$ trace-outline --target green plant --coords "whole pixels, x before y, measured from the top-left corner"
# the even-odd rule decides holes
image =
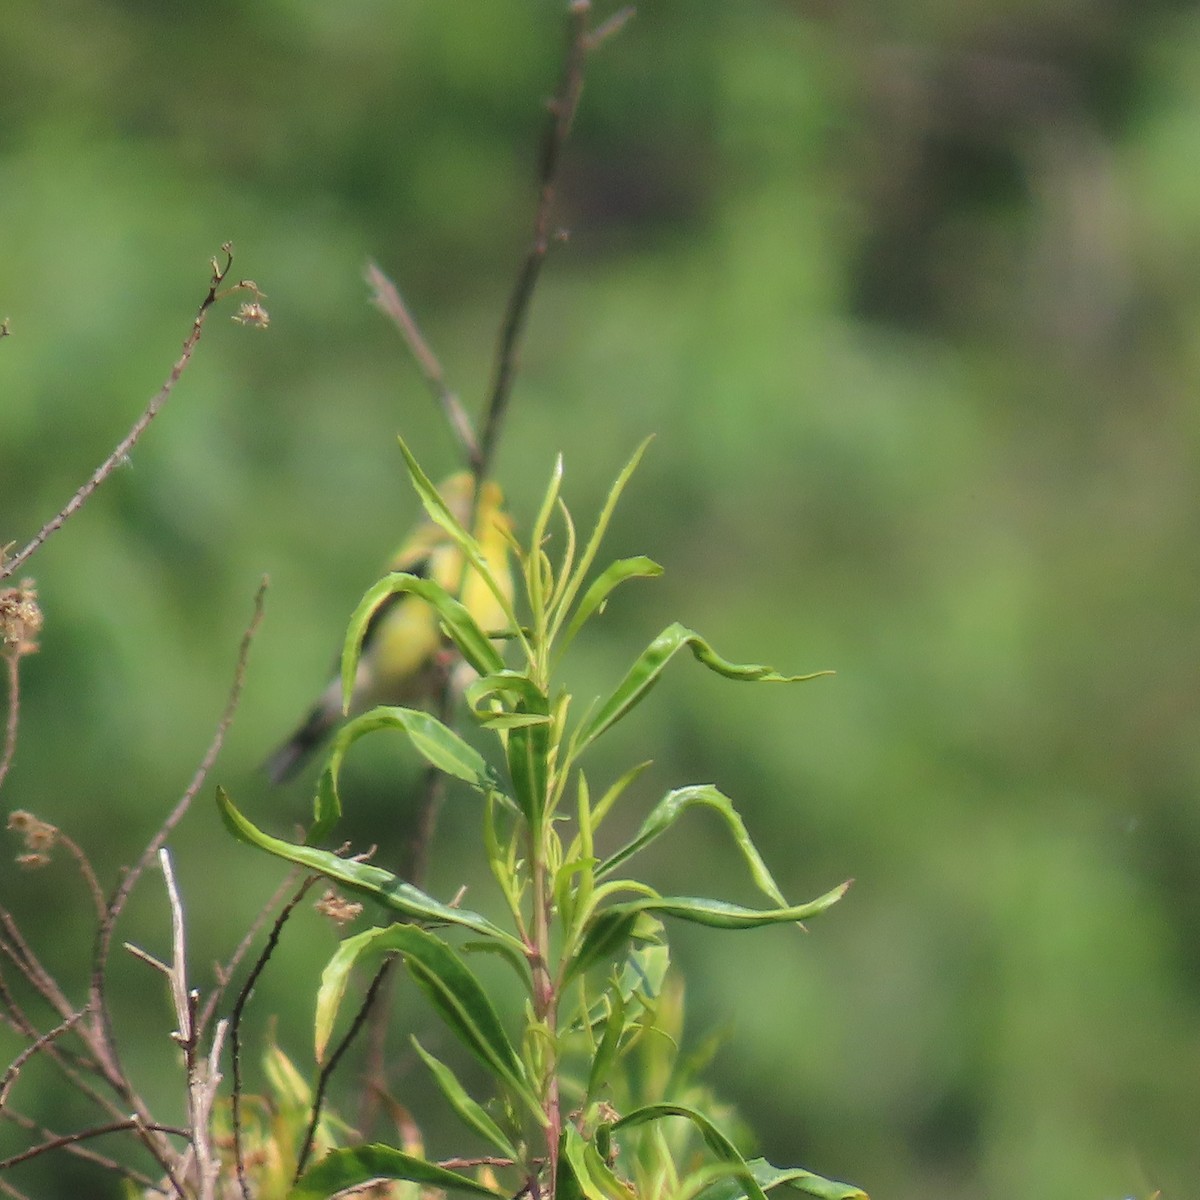
[[[487,1195],[623,1200],[711,1195],[762,1200],[766,1189],[784,1184],[823,1198],[862,1197],[852,1186],[745,1158],[705,1108],[653,1087],[631,1088],[628,1064],[653,1039],[670,1048],[678,1031],[680,995],[664,985],[668,963],[663,921],[670,918],[726,930],[804,921],[823,912],[845,894],[846,883],[800,906],[787,903],[730,800],[708,784],[674,789],[653,807],[630,842],[604,853],[600,828],[643,769],[636,765],[595,798],[581,763],[589,748],[643,701],[675,654],[686,648],[703,666],[734,681],[793,682],[811,678],[727,662],[696,632],[673,623],[651,642],[608,696],[578,715],[557,677],[563,655],[621,582],[662,572],[651,559],[635,556],[594,570],[604,530],[645,445],[621,472],[585,544],[560,496],[561,463],[554,471],[525,546],[514,545],[525,608],[519,615],[477,544],[452,513],[402,441],[410,476],[427,512],[453,539],[503,609],[517,667],[508,667],[493,641],[455,597],[430,580],[399,572],[370,588],[351,620],[342,661],[344,695],[349,699],[364,633],[374,614],[396,594],[416,592],[437,610],[446,637],[478,676],[464,691],[471,720],[497,740],[499,765],[436,716],[415,708],[379,707],[346,724],[337,736],[316,791],[315,822],[304,845],[285,842],[256,829],[220,791],[219,806],[229,830],[246,843],[329,878],[401,917],[345,939],[324,971],[316,1005],[317,1058],[324,1057],[354,967],[397,955],[447,1028],[483,1066],[495,1090],[484,1104],[472,1097],[450,1068],[417,1044],[417,1052],[464,1124],[496,1151],[478,1178],[397,1148],[377,1144],[332,1150],[300,1176],[289,1195],[315,1200],[373,1180],[390,1179]],[[342,813],[337,781],[344,756],[356,740],[381,729],[401,729],[427,763],[474,789],[481,801],[482,845],[503,902],[503,920],[444,903],[381,868],[322,848]],[[706,897],[666,896],[623,871],[628,861],[697,806],[720,816],[767,906],[754,909]],[[501,956],[522,996],[523,1028],[513,1037],[469,963],[481,953]],[[555,562],[547,552],[556,515],[562,544]],[[693,1157],[695,1134],[707,1151],[702,1161]],[[656,1073],[671,1075],[671,1054]]]

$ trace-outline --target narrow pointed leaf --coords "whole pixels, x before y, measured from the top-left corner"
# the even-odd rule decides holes
[[[478,543],[451,512],[435,486],[419,465],[402,437],[398,441],[413,485],[426,511],[432,520],[449,534],[495,598],[511,627],[516,628],[517,624],[511,601],[495,577]]]
[[[443,1094],[463,1122],[478,1133],[504,1156],[514,1160],[518,1159],[518,1153],[504,1133],[484,1108],[469,1095],[450,1068],[425,1050],[414,1037],[412,1041],[417,1053],[430,1071]]]
[[[721,929],[745,929],[775,924],[804,921],[823,912],[841,899],[851,884],[847,881],[811,902],[761,910],[713,899],[693,897],[649,897],[620,903],[605,909],[603,915],[615,921],[621,913],[648,913]]]
[[[786,906],[786,901],[757,850],[731,800],[712,785],[698,785],[672,790],[647,816],[636,836],[624,847],[602,863],[597,869],[597,876],[602,878],[665,832],[690,808],[700,806],[711,808],[723,819],[749,867],[753,880],[761,892],[780,906]]]
[[[831,672],[821,671],[803,675],[785,676],[766,666],[733,664],[719,656],[699,634],[676,622],[664,630],[639,657],[619,685],[576,735],[575,753],[577,754],[637,705],[658,681],[667,664],[681,649],[688,648],[697,660],[714,672],[732,680],[788,683],[808,680]]]
[[[821,1200],[868,1200],[867,1194],[856,1186],[823,1177],[799,1168],[778,1168],[761,1158],[748,1160],[746,1164],[756,1182],[765,1193],[777,1187],[786,1186],[805,1195],[817,1197]],[[707,1192],[708,1200],[741,1200],[748,1194],[738,1180],[732,1179],[718,1184]]]
[[[522,721],[509,726],[506,744],[506,755],[515,800],[528,821],[536,827],[545,804],[548,788],[548,760],[551,732],[550,701],[529,677],[517,671],[502,669],[476,681],[467,690],[468,701],[476,712],[487,697],[498,696],[509,714],[521,718],[533,718],[529,723]]]
[[[558,601],[559,607],[557,620],[553,632],[557,632],[558,626],[573,603],[596,556],[618,501],[632,474],[640,462],[652,439],[648,437],[637,448],[618,476],[610,490],[592,533],[573,572]]]
[[[359,962],[367,953],[374,957],[388,953],[400,953],[410,975],[436,1009],[444,1023],[475,1056],[542,1121],[545,1116],[526,1080],[525,1069],[482,985],[451,947],[433,934],[407,923],[380,929],[371,930],[343,942],[330,965],[331,989],[344,985],[348,962]]]
[[[686,1105],[667,1103],[645,1105],[612,1123],[613,1133],[666,1117],[675,1116],[689,1120],[699,1131],[710,1151],[718,1160],[735,1165],[738,1169],[739,1178],[744,1184],[748,1200],[765,1200],[764,1193],[755,1180],[743,1157],[729,1138],[718,1129],[703,1113]]]
[[[521,955],[524,949],[519,940],[477,913],[443,904],[385,870],[369,864],[341,858],[331,852],[304,845],[296,845],[273,837],[259,830],[235,808],[224,789],[217,788],[217,802],[222,819],[230,833],[239,840],[282,859],[318,873],[359,894],[364,895],[413,920],[461,926],[492,940],[502,943]]]
[[[323,1200],[352,1188],[360,1188],[376,1180],[408,1180],[429,1188],[466,1192],[479,1196],[508,1200],[506,1192],[490,1188],[471,1178],[382,1144],[370,1144],[351,1148],[334,1150],[302,1175],[287,1194],[287,1200]]]
[[[561,1152],[568,1162],[583,1195],[589,1200],[636,1200],[636,1193],[626,1184],[621,1181],[602,1159],[595,1147],[584,1139],[574,1125],[568,1124],[563,1133]]]
[[[804,921],[823,912],[843,896],[850,885],[849,881],[807,904],[762,910],[749,908],[717,900],[688,897],[665,897],[651,896],[611,905],[598,911],[586,928],[578,948],[564,973],[564,982],[569,982],[601,961],[613,961],[623,956],[625,947],[634,937],[635,924],[640,916],[670,917],[709,927],[733,930]]]
[[[623,996],[615,989],[610,989],[609,1011],[605,1022],[602,1036],[591,1063],[585,1097],[581,1107],[585,1110],[597,1097],[600,1091],[608,1082],[610,1074],[618,1056],[621,1039],[625,1031],[625,1005]]]
[[[624,581],[634,578],[652,578],[662,575],[663,569],[659,564],[643,555],[614,562],[590,585],[577,606],[565,630],[558,639],[556,653],[560,656],[586,622],[606,601],[611,593]]]
[[[384,577],[367,591],[352,616],[348,627],[342,655],[341,674],[344,707],[348,708],[354,688],[362,644],[369,623],[379,608],[397,594],[411,594],[432,605],[448,635],[468,663],[481,674],[498,671],[504,666],[500,655],[465,607],[435,581],[403,572],[395,572]]]
[[[639,926],[639,921],[646,922],[641,912],[627,906],[614,906],[601,910],[589,921],[579,945],[564,973],[564,986],[600,962],[612,962],[625,958],[631,942],[653,940],[654,932]]]
[[[323,774],[319,797],[326,791],[334,797],[340,812],[340,801],[336,801],[338,777],[346,752],[360,738],[379,729],[394,729],[406,733],[415,748],[429,764],[485,793],[499,789],[499,781],[480,753],[429,712],[403,707],[380,706],[353,719],[338,731]]]

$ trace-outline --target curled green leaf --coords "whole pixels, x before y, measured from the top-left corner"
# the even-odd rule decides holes
[[[463,604],[452,596],[436,581],[403,572],[395,572],[384,577],[367,591],[350,619],[342,654],[341,675],[344,708],[348,711],[355,686],[362,644],[371,621],[385,604],[398,602],[393,598],[402,594],[412,595],[429,604],[436,612],[447,635],[470,665],[483,675],[503,669],[503,663],[499,653]]]
[[[265,851],[273,856],[316,872],[355,892],[378,902],[412,920],[460,926],[501,944],[520,955],[524,953],[524,947],[520,941],[479,914],[442,903],[383,869],[369,864],[342,858],[331,852],[304,845],[297,845],[272,837],[257,828],[235,808],[224,789],[218,788],[216,797],[221,817],[229,832],[240,841]]]
[[[597,877],[602,878],[665,832],[686,812],[693,807],[706,807],[716,812],[726,824],[750,870],[752,878],[761,892],[778,905],[783,906],[787,903],[748,833],[731,800],[712,785],[696,785],[673,790],[649,813],[635,837],[596,869]]]
[[[382,1180],[406,1180],[434,1189],[466,1192],[474,1195],[505,1200],[507,1192],[489,1187],[467,1176],[382,1144],[370,1144],[332,1151],[300,1177],[287,1194],[287,1200],[325,1200],[329,1197]]]
[[[832,672],[820,671],[802,675],[782,675],[769,666],[734,664],[721,657],[702,636],[678,623],[674,623],[663,631],[638,658],[618,686],[577,732],[573,751],[577,755],[640,702],[657,682],[666,666],[679,650],[687,647],[697,660],[709,669],[729,679],[747,681],[791,683],[809,680]]]

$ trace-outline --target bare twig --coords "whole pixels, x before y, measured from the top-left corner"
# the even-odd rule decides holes
[[[170,907],[172,931],[172,961],[168,967],[142,952],[137,953],[167,976],[177,1023],[173,1038],[183,1051],[187,1076],[188,1114],[190,1133],[190,1153],[177,1168],[179,1175],[187,1176],[187,1157],[194,1158],[197,1200],[213,1200],[220,1164],[212,1143],[211,1114],[220,1077],[217,1067],[227,1023],[218,1022],[207,1061],[200,1055],[197,1025],[198,993],[188,987],[187,979],[185,927],[182,906],[168,850],[161,848],[158,855]]]
[[[217,984],[211,991],[197,1022],[197,1033],[202,1036],[227,989],[229,982],[247,953],[258,933],[270,915],[283,900],[285,895],[293,888],[300,873],[299,868],[294,868],[287,874],[282,882],[248,927],[241,941],[224,965],[218,964],[215,970]]]
[[[0,952],[7,956],[26,980],[42,997],[63,1021],[72,1014],[74,1008],[29,946],[11,914],[6,909],[0,908]]]
[[[172,1153],[164,1140],[153,1136],[154,1126],[148,1107],[131,1083],[122,1067],[104,994],[104,981],[115,924],[135,883],[187,811],[203,784],[222,747],[240,698],[251,644],[262,618],[267,579],[263,579],[256,594],[254,612],[242,640],[229,698],[210,745],[189,787],[155,834],[135,866],[125,874],[109,902],[96,933],[87,1008],[90,1019],[79,1026],[79,1034],[96,1059],[98,1071],[128,1111],[132,1111],[138,1119],[130,1128],[135,1129],[181,1197],[184,1190],[172,1171]]]
[[[85,1146],[73,1143],[62,1147],[67,1153],[131,1180],[144,1187],[159,1190],[158,1184],[149,1176],[133,1168],[120,1163]],[[34,1121],[8,1104],[0,1112],[0,1117],[29,1133],[33,1133],[47,1141],[56,1139],[60,1136],[50,1129]],[[115,1122],[125,1119],[119,1114],[114,1117]]]
[[[244,1200],[252,1200],[245,1169],[241,1139],[241,1051],[240,1030],[243,1013],[259,977],[273,954],[287,920],[312,886],[320,877],[316,875],[307,876],[274,921],[266,943],[237,996],[229,1019],[232,1087],[231,1100],[234,1154],[238,1181]]]
[[[34,1147],[0,1161],[0,1172],[54,1150],[68,1147],[89,1139],[112,1133],[135,1129],[142,1124],[136,1117],[52,1138]],[[153,1123],[146,1126],[149,1131],[163,1135],[188,1138],[188,1131],[179,1127]]]
[[[414,317],[394,284],[373,261],[369,261],[365,270],[365,277],[371,289],[372,302],[397,326],[436,400],[440,403],[450,428],[457,438],[468,465],[480,477],[480,447],[471,422],[458,397],[448,385],[440,362],[424,337]]]
[[[517,368],[520,342],[540,274],[551,243],[551,226],[563,149],[568,139],[581,94],[589,42],[590,0],[572,0],[569,9],[567,48],[560,83],[548,107],[548,122],[543,136],[538,175],[538,195],[532,239],[509,298],[501,326],[492,381],[481,439],[477,479],[487,477],[508,405]]]
[[[248,288],[259,294],[253,282],[243,280],[221,291],[233,264],[232,245],[227,243],[221,247],[226,260],[222,267],[214,257],[209,289],[200,305],[179,357],[167,378],[123,439],[72,497],[61,511],[47,523],[23,549],[0,565],[0,581],[12,575],[37,551],[39,547],[85,504],[92,494],[123,462],[167,401],[188,365],[202,333],[208,310],[221,298],[233,291]]]
[[[186,791],[157,831],[133,868],[125,874],[108,904],[105,918],[98,932],[93,960],[92,995],[97,997],[102,987],[102,979],[110,948],[114,926],[134,885],[187,811],[206,779],[221,749],[237,708],[244,683],[250,648],[262,619],[268,580],[264,577],[256,593],[252,618],[243,635],[228,701],[208,749]]]
[[[50,1046],[53,1041],[72,1028],[84,1014],[84,1010],[78,1010],[58,1025],[40,1036],[15,1058],[0,1079],[0,1110],[5,1107],[10,1090],[25,1063],[36,1054]]]
[[[390,957],[382,963],[368,988],[361,1006],[349,1028],[324,1065],[319,1075],[310,1119],[301,1151],[298,1157],[295,1178],[299,1178],[311,1153],[328,1084],[342,1057],[357,1036],[368,1016],[383,982],[389,974],[391,963]]]

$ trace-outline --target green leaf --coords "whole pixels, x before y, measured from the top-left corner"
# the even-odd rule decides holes
[[[761,1158],[747,1160],[746,1164],[758,1186],[765,1192],[780,1186],[787,1186],[806,1195],[817,1197],[821,1200],[868,1200],[867,1194],[855,1186],[826,1178],[798,1168],[778,1168]],[[728,1180],[708,1192],[709,1200],[740,1200],[748,1194],[737,1180]]]
[[[509,724],[505,750],[515,801],[532,827],[537,828],[547,800],[549,747],[553,731],[548,698],[526,674],[502,669],[476,681],[468,688],[467,697],[473,710],[477,711],[487,696],[499,696],[511,716],[529,719]]]
[[[354,1187],[361,1187],[373,1181],[390,1179],[416,1182],[426,1187],[469,1192],[475,1195],[507,1200],[507,1192],[490,1188],[469,1177],[382,1144],[369,1144],[351,1148],[334,1150],[302,1175],[287,1194],[287,1200],[323,1200]]]
[[[646,897],[609,906],[601,915],[614,920],[625,914],[653,913],[715,928],[730,929],[754,928],[774,924],[803,921],[823,912],[839,900],[849,888],[850,880],[814,900],[803,905],[787,905],[772,909],[760,910],[712,899],[691,897]]]
[[[318,1047],[322,1050],[352,967],[365,959],[398,952],[407,970],[437,1011],[444,1023],[490,1072],[527,1105],[541,1123],[547,1119],[528,1083],[525,1071],[483,986],[449,945],[436,936],[409,923],[369,930],[343,941],[324,971],[318,997]]]
[[[446,633],[469,664],[481,675],[501,670],[503,662],[498,652],[464,606],[435,581],[403,572],[395,572],[384,577],[367,591],[350,619],[342,654],[341,675],[344,708],[348,710],[355,684],[362,644],[368,626],[376,611],[393,596],[402,593],[414,595],[431,605],[438,615]]]
[[[780,906],[786,906],[786,901],[753,843],[731,800],[712,785],[696,785],[671,791],[648,815],[634,838],[597,868],[597,876],[602,878],[669,829],[689,808],[700,806],[711,808],[724,820],[749,867],[753,879],[760,891]]]
[[[750,908],[717,900],[691,897],[664,897],[652,895],[611,905],[599,910],[586,927],[577,949],[564,972],[564,985],[601,961],[623,957],[625,944],[635,939],[635,922],[648,915],[674,918],[709,927],[733,930],[804,921],[823,912],[843,896],[850,885],[848,881],[809,903],[763,910]]]
[[[560,657],[580,629],[593,614],[602,607],[611,593],[623,582],[632,578],[652,578],[662,575],[663,567],[643,555],[614,562],[588,587],[565,630],[557,640],[556,655]]]
[[[625,1115],[611,1125],[613,1133],[672,1116],[682,1117],[692,1122],[700,1133],[709,1149],[718,1160],[732,1164],[738,1169],[739,1178],[744,1183],[747,1197],[751,1200],[765,1200],[764,1193],[755,1180],[743,1157],[729,1138],[718,1129],[703,1113],[686,1105],[667,1103],[658,1103],[641,1107]]]
[[[436,487],[424,473],[401,436],[398,440],[413,485],[426,511],[432,520],[449,534],[487,586],[496,600],[510,627],[520,636],[518,623],[509,597],[494,576],[478,542],[462,525],[446,505]],[[477,665],[476,670],[483,672]]]
[[[625,957],[627,946],[634,940],[652,940],[652,933],[643,939],[638,928],[640,920],[644,922],[641,912],[619,905],[600,910],[588,923],[577,949],[567,965],[563,975],[563,987],[602,961],[612,962]]]
[[[416,1051],[432,1074],[438,1086],[462,1121],[494,1146],[505,1157],[516,1161],[518,1153],[504,1133],[482,1106],[470,1096],[449,1067],[427,1052],[414,1037],[412,1041]]]
[[[318,827],[322,824],[320,814],[323,797],[330,796],[339,814],[341,807],[337,789],[338,778],[346,752],[359,738],[381,729],[395,729],[406,733],[414,747],[428,763],[447,774],[464,781],[484,794],[499,790],[499,780],[480,754],[456,733],[428,712],[404,707],[380,706],[355,718],[340,729],[335,737],[318,790]],[[310,834],[310,841],[317,840]]]
[[[573,1124],[568,1124],[563,1133],[560,1155],[567,1161],[583,1195],[589,1200],[636,1200],[636,1193],[626,1184],[621,1181],[602,1159],[595,1146],[585,1140]]]
[[[825,670],[803,675],[785,676],[766,666],[734,664],[720,657],[698,633],[676,622],[663,631],[644,651],[612,694],[576,733],[574,754],[578,755],[593,741],[637,705],[658,681],[665,667],[680,649],[688,648],[696,659],[711,670],[732,680],[788,683],[804,681],[832,673]]]
[[[520,941],[479,914],[441,903],[382,868],[342,858],[331,852],[304,845],[294,845],[261,832],[235,808],[224,789],[218,788],[216,797],[222,819],[230,833],[239,840],[282,859],[319,873],[351,890],[375,900],[411,920],[448,924],[463,927],[506,946],[518,954],[525,953]]]
[[[585,1111],[590,1104],[595,1101],[600,1091],[608,1082],[611,1071],[617,1059],[621,1041],[626,1029],[625,1008],[624,999],[618,989],[610,987],[606,999],[609,1010],[604,1025],[603,1034],[592,1059],[584,1100],[581,1106]]]
[[[649,445],[651,438],[646,438],[637,448],[618,476],[606,499],[591,536],[568,582],[557,599],[557,610],[550,634],[554,640],[596,556],[620,496]]]

